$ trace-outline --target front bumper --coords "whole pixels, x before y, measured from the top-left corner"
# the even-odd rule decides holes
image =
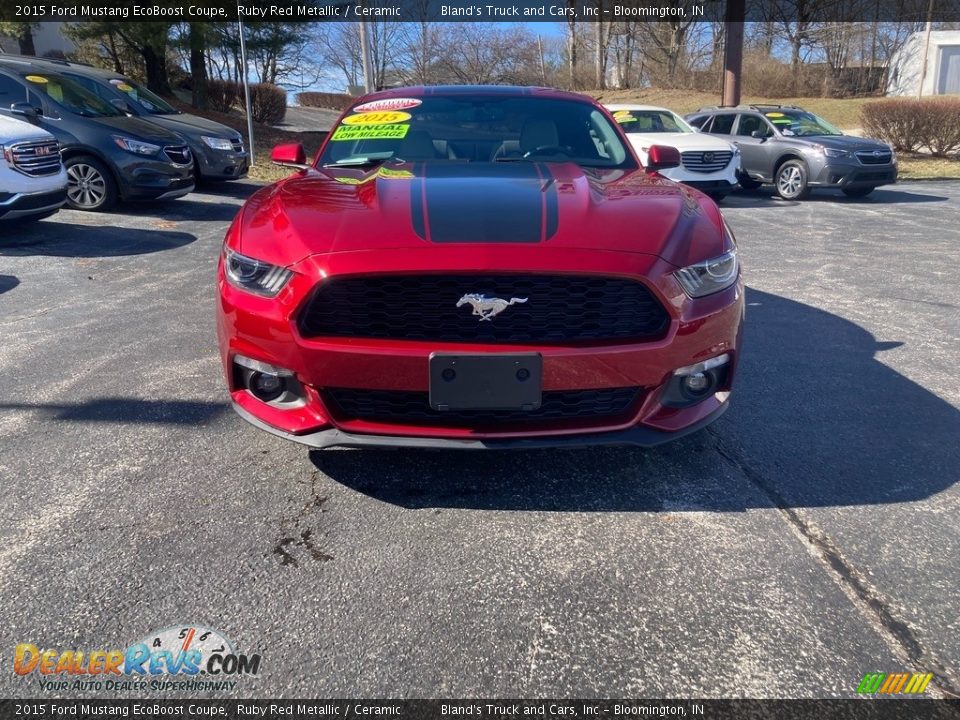
[[[13,194],[8,197],[2,197],[8,193],[0,193],[0,220],[9,220],[37,215],[46,215],[55,211],[65,204],[67,197],[65,187],[57,190],[26,193],[19,193]]]
[[[333,428],[297,435],[283,431],[262,421],[239,405],[233,402],[233,408],[239,416],[256,427],[284,439],[303,444],[315,449],[383,447],[458,450],[499,450],[566,449],[607,446],[655,447],[701,430],[719,418],[729,408],[729,401],[725,400],[700,420],[678,431],[666,432],[640,426],[634,426],[623,430],[600,433],[588,433],[575,435],[520,437],[501,439],[455,439],[420,436],[393,436],[352,434]]]
[[[743,281],[719,293],[691,302],[670,274],[674,268],[655,256],[598,251],[498,248],[498,269],[504,272],[556,272],[559,266],[573,273],[640,278],[665,307],[671,321],[665,333],[654,340],[586,345],[488,345],[427,341],[300,337],[294,318],[318,278],[338,275],[395,272],[461,272],[490,265],[489,249],[435,248],[425,251],[347,252],[309,258],[294,266],[296,274],[276,298],[268,299],[240,291],[225,281],[221,264],[219,275],[218,331],[222,360],[234,405],[241,415],[273,433],[316,447],[367,445],[476,448],[611,444],[655,445],[703,427],[724,410],[735,371],[743,313]],[[617,416],[572,419],[564,422],[470,426],[375,420],[348,416],[329,402],[327,388],[425,393],[429,387],[428,368],[431,352],[456,352],[466,354],[532,352],[543,356],[543,392],[638,388],[637,400]],[[237,383],[232,359],[238,354],[292,371],[304,390],[305,402],[284,408],[259,400]],[[725,378],[714,394],[696,404],[680,408],[661,404],[661,397],[675,370],[726,353],[732,357]]]
[[[877,165],[867,165],[854,161],[829,159],[829,162],[824,162],[816,166],[811,165],[811,178],[808,184],[813,187],[838,188],[876,187],[877,186],[896,183],[898,174],[898,167],[896,163]]]
[[[215,150],[207,147],[191,144],[192,149],[199,174],[202,179],[215,180],[225,180],[240,179],[248,175],[249,169],[249,154],[245,151],[237,151]]]

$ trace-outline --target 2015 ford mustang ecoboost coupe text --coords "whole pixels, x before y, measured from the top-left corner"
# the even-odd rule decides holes
[[[398,88],[362,97],[340,119],[310,166],[298,144],[275,148],[273,161],[299,167],[297,174],[251,195],[227,233],[219,266],[218,336],[227,380],[236,411],[260,428],[314,447],[379,445],[476,448],[608,444],[654,445],[704,427],[725,411],[738,358],[744,300],[734,238],[714,203],[701,193],[663,178],[657,171],[680,162],[675,148],[652,146],[643,168],[608,112],[585,96],[545,89],[494,87]]]

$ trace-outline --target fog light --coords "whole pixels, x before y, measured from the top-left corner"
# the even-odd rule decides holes
[[[685,376],[682,381],[684,389],[694,395],[698,395],[703,393],[710,389],[712,382],[711,378],[707,373],[699,372],[692,375]]]
[[[249,389],[253,395],[262,401],[269,402],[278,398],[284,392],[284,380],[275,375],[267,374],[259,372],[253,372],[250,377],[249,382]]]

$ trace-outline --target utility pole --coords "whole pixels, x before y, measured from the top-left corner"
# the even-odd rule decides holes
[[[245,101],[245,107],[247,119],[250,165],[253,166],[255,161],[253,124],[252,111],[252,105],[248,77],[247,58],[243,20],[238,20],[242,70],[242,77],[244,89]]]
[[[920,99],[922,97],[923,87],[926,75],[928,61],[930,40],[931,35],[934,0],[930,0],[925,31],[924,49],[922,59],[920,78],[917,91],[917,98]]]
[[[369,33],[368,21],[364,19],[359,22],[363,76],[365,92],[369,93],[376,90],[373,73],[373,65],[371,53],[371,45]]]
[[[745,10],[745,0],[727,0],[724,28],[725,33],[724,54],[724,68],[722,102],[723,106],[735,106],[740,103],[741,95],[741,83]]]
[[[541,80],[542,85],[546,86],[546,81],[545,68],[542,38],[539,33],[537,36],[537,41],[539,57]]]

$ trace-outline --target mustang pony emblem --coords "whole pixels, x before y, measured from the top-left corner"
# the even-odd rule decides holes
[[[470,304],[472,308],[472,315],[480,316],[480,321],[489,321],[508,307],[517,303],[526,303],[529,298],[521,298],[513,297],[509,301],[500,298],[490,297],[480,294],[464,294],[457,303],[458,308],[466,304]]]

